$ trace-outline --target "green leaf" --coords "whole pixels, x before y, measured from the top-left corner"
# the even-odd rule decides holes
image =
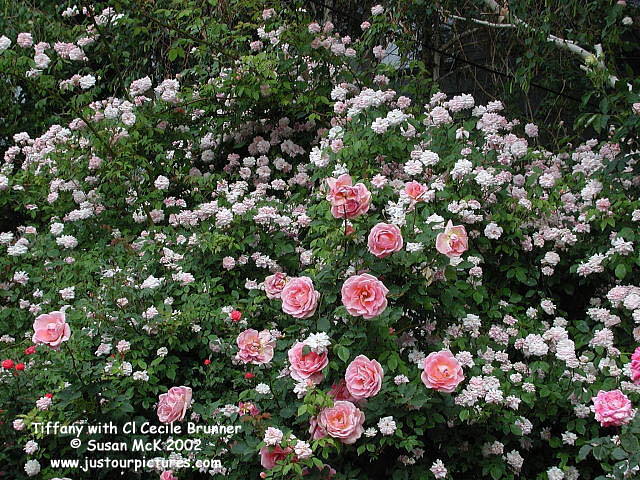
[[[342,345],[336,345],[336,346],[335,350],[337,355],[342,361],[346,363],[348,361],[350,353],[349,349],[345,347]]]
[[[627,269],[625,265],[623,264],[618,264],[615,269],[615,277],[621,280],[625,277],[627,273]]]
[[[617,460],[622,460],[628,457],[628,454],[621,448],[615,448],[612,452],[612,457]]]

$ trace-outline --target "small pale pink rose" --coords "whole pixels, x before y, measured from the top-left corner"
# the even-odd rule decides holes
[[[328,355],[326,351],[320,354],[310,351],[305,356],[304,351],[305,344],[301,342],[297,342],[288,352],[288,357],[290,364],[290,374],[292,378],[298,381],[310,380],[316,384],[320,383],[323,377],[322,371],[328,364]]]
[[[424,201],[424,197],[428,190],[426,186],[416,181],[412,181],[405,184],[405,192],[410,199],[416,202]]]
[[[403,238],[399,227],[393,224],[381,223],[377,223],[371,230],[368,237],[368,248],[370,253],[379,258],[385,258],[393,253],[401,250],[403,246]]]
[[[172,423],[175,421],[182,421],[191,403],[192,395],[192,391],[191,387],[181,386],[179,387],[173,387],[166,393],[160,395],[157,410],[157,414],[160,421],[164,423]]]
[[[46,344],[54,349],[58,349],[62,343],[70,338],[71,334],[70,326],[66,322],[64,312],[54,311],[54,312],[39,315],[35,320],[33,325],[34,333],[31,340],[35,343]]]
[[[333,407],[325,408],[320,412],[317,420],[320,427],[330,436],[346,444],[353,444],[360,438],[364,430],[363,426],[365,419],[365,414],[351,402],[345,401],[336,401]]]
[[[342,302],[351,316],[361,316],[366,319],[370,319],[376,317],[386,309],[387,301],[386,297],[388,290],[382,282],[372,275],[366,274],[354,275],[347,279],[344,283],[341,290]]]
[[[348,365],[345,375],[346,386],[349,392],[356,400],[360,400],[372,397],[378,394],[381,388],[384,374],[382,367],[376,360],[371,360],[367,357],[363,355],[359,355]]]
[[[364,184],[358,183],[354,185],[351,177],[347,174],[343,174],[337,178],[331,178],[327,179],[329,190],[327,195],[327,199],[331,204],[331,213],[336,218],[342,218],[351,219],[368,212],[371,202],[371,194]]]
[[[593,410],[595,413],[595,418],[603,427],[616,426],[620,426],[629,423],[633,417],[633,410],[631,402],[627,396],[618,389],[610,391],[599,391],[596,397],[592,398],[593,404]]]
[[[424,361],[423,371],[420,378],[426,387],[439,391],[449,393],[453,392],[456,388],[464,379],[462,367],[453,354],[449,351],[443,350],[444,351],[430,353]]]
[[[288,279],[286,275],[282,272],[278,272],[274,274],[266,277],[264,283],[265,293],[269,299],[278,299],[281,297],[281,293],[286,284]]]
[[[254,329],[247,329],[239,334],[236,341],[239,349],[237,358],[245,364],[250,363],[258,365],[269,363],[273,359],[276,342],[272,335],[267,329],[260,332]]]
[[[169,470],[164,470],[160,476],[160,480],[178,480],[178,477],[177,477],[173,475],[173,471]]]
[[[278,462],[284,460],[292,453],[293,449],[290,447],[283,449],[281,446],[277,445],[273,447],[266,446],[261,448],[260,451],[261,463],[262,467],[269,470],[274,468]]]
[[[461,256],[468,248],[468,239],[465,227],[461,225],[454,226],[450,220],[446,226],[445,231],[437,235],[436,242],[436,247],[437,251],[450,257]]]
[[[309,277],[304,276],[300,277],[292,278],[282,289],[280,297],[282,301],[282,310],[293,317],[302,319],[310,317],[315,313],[320,295],[320,292],[316,291],[312,281]]]

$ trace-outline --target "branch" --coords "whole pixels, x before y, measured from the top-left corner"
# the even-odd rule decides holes
[[[486,6],[495,14],[503,17],[510,22],[505,24],[488,22],[472,18],[468,19],[461,17],[450,15],[451,18],[471,21],[475,23],[495,28],[512,28],[520,26],[534,32],[540,31],[518,17],[510,13],[508,9],[502,7],[494,0],[483,0]],[[602,60],[598,59],[598,56],[574,43],[573,41],[562,38],[549,33],[546,37],[547,41],[553,43],[557,46],[577,55],[580,56],[587,65],[595,60],[599,69],[606,71],[607,67]],[[609,74],[608,79],[611,86],[613,87],[619,78]]]

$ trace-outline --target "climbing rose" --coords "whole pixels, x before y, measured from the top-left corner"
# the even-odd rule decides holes
[[[341,289],[342,298],[342,302],[351,316],[361,316],[366,319],[370,319],[375,317],[383,312],[387,305],[387,297],[388,290],[380,280],[369,274],[353,275],[346,280]]]
[[[372,397],[378,394],[381,388],[384,374],[382,367],[376,360],[371,360],[367,357],[363,355],[359,355],[348,365],[345,375],[346,386],[349,392],[355,399],[359,400]]]
[[[450,257],[462,255],[468,248],[468,240],[466,231],[463,225],[454,226],[450,220],[446,226],[445,231],[437,235],[436,242],[436,247],[437,251]]]
[[[464,379],[463,371],[461,365],[451,352],[444,350],[443,351],[430,353],[424,361],[423,371],[420,378],[426,387],[439,391],[449,393],[453,392],[459,383],[461,383]]]
[[[400,230],[396,225],[383,223],[377,223],[371,230],[368,237],[368,248],[370,253],[379,258],[384,258],[390,255],[391,253],[400,251],[403,246],[403,238]]]
[[[250,363],[258,365],[264,364],[270,362],[274,356],[275,340],[268,330],[259,331],[252,329],[247,329],[239,334],[236,341],[239,349],[237,358],[245,364]]]
[[[317,419],[318,427],[323,429],[329,436],[336,438],[343,443],[348,444],[353,444],[363,433],[363,425],[365,418],[365,414],[352,403],[347,401],[336,401],[333,407],[326,408],[321,411]]]
[[[332,178],[327,179],[327,183],[329,188],[327,199],[331,204],[331,213],[336,218],[344,218],[351,219],[367,212],[369,209],[371,201],[371,194],[363,183],[359,183],[353,185],[352,178],[347,174],[343,174],[336,179]]]
[[[173,387],[166,393],[160,395],[157,410],[159,420],[164,423],[170,423],[183,420],[187,410],[190,405],[192,396],[192,389],[185,386],[178,387]]]
[[[70,326],[66,323],[64,312],[55,311],[48,314],[40,314],[35,320],[33,325],[34,333],[32,339],[33,343],[43,343],[48,345],[54,349],[58,349],[62,342],[66,341],[70,338],[71,334]]]
[[[633,413],[632,404],[626,395],[617,389],[607,392],[600,390],[597,395],[592,399],[593,403],[593,409],[596,419],[603,427],[614,426],[619,426],[627,423],[631,420]]]
[[[288,352],[288,357],[290,364],[290,374],[292,378],[298,381],[310,380],[317,384],[322,380],[323,376],[321,372],[328,364],[327,351],[319,354],[311,351],[305,355],[303,350],[306,345],[302,342],[297,342]]]
[[[282,289],[280,297],[282,301],[282,310],[293,317],[302,319],[310,317],[314,314],[318,304],[318,300],[320,296],[320,292],[316,291],[312,281],[309,277],[304,276],[291,279]]]
[[[287,275],[281,272],[276,273],[265,278],[264,285],[266,295],[270,299],[277,299],[281,298],[281,293],[287,282]]]

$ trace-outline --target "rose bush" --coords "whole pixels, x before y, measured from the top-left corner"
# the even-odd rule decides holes
[[[98,79],[85,64],[93,43],[128,23],[113,10],[82,12],[74,44],[61,45],[48,38],[27,46],[27,36],[0,54],[17,58],[34,81],[67,97],[72,117],[35,137],[19,132],[4,153],[0,179],[0,202],[20,219],[16,228],[0,233],[2,392],[0,396],[3,472],[10,477],[82,478],[76,469],[55,467],[52,458],[79,458],[91,452],[69,447],[68,438],[38,434],[37,424],[155,423],[238,424],[242,432],[213,439],[202,432],[189,437],[204,440],[201,452],[153,452],[160,460],[140,473],[145,478],[394,478],[524,478],[529,479],[628,478],[640,469],[637,344],[640,340],[640,261],[635,248],[640,211],[636,158],[625,144],[606,137],[552,151],[537,142],[535,130],[506,115],[501,101],[478,104],[471,95],[411,97],[392,89],[380,44],[388,20],[381,5],[358,40],[339,35],[329,22],[319,25],[296,10],[262,10],[226,29],[220,24],[218,51],[208,44],[190,45],[195,64],[171,78],[135,78],[119,96],[100,95]],[[195,459],[219,458],[220,466],[195,468]],[[49,69],[38,55],[52,56],[56,66]],[[101,435],[103,441],[128,440],[124,435]],[[114,471],[95,471],[95,478],[113,478]],[[625,164],[615,176],[611,165]]]

